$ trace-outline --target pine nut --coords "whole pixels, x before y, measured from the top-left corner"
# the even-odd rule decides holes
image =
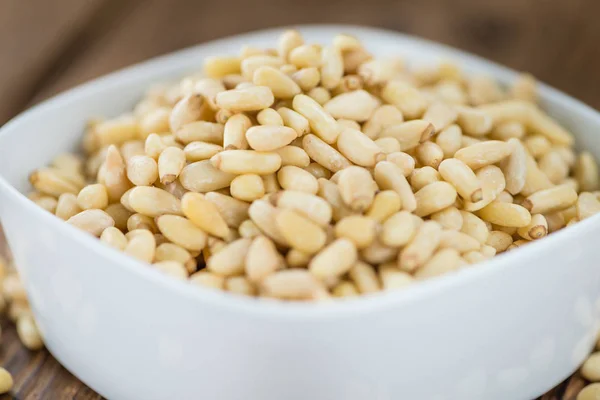
[[[294,110],[305,117],[309,122],[312,131],[328,144],[331,144],[335,142],[339,133],[339,126],[333,117],[317,102],[308,96],[300,94],[294,97],[293,104]]]
[[[373,242],[375,235],[376,223],[373,219],[357,215],[342,218],[335,226],[335,236],[338,238],[346,238],[353,242],[358,250],[368,247]]]
[[[283,126],[270,126],[267,125],[263,126],[256,126],[249,128],[246,132],[246,139],[251,148],[258,151],[265,151],[263,152],[272,151],[281,148],[291,143],[297,136],[297,134],[295,130],[291,128]]]
[[[188,143],[183,150],[187,161],[191,163],[205,160],[210,159],[214,155],[223,150],[222,146],[210,143],[199,141]]]
[[[493,202],[483,208],[478,212],[479,216],[485,221],[498,225],[521,228],[522,227],[526,227],[531,223],[532,217],[528,210],[524,207],[518,205],[498,202]]]
[[[461,214],[463,218],[463,225],[461,229],[461,232],[465,233],[474,238],[483,244],[485,243],[489,234],[489,231],[484,221],[480,218],[474,214],[461,210]]]
[[[510,88],[510,93],[513,98],[521,100],[528,101],[534,103],[537,101],[536,84],[536,80],[532,75],[528,74],[521,74],[513,84]]]
[[[392,163],[387,161],[380,161],[375,167],[374,174],[375,180],[381,190],[385,190],[390,189],[396,191],[399,195],[401,199],[403,209],[407,211],[413,211],[417,208],[417,204],[415,196],[409,184],[399,167]]]
[[[414,220],[409,212],[405,211],[400,211],[389,217],[383,224],[380,237],[382,243],[387,246],[392,247],[401,247],[410,242],[416,233],[418,227],[414,225]]]
[[[62,176],[58,170],[49,168],[43,168],[36,171],[30,175],[29,180],[33,187],[37,190],[52,196],[57,197],[64,193],[71,193],[75,194],[79,192],[80,187]]]
[[[186,155],[182,149],[175,147],[168,147],[160,153],[158,160],[158,171],[161,183],[166,184],[172,183],[179,175],[186,164]]]
[[[455,206],[451,206],[444,209],[431,214],[430,217],[433,220],[439,223],[444,229],[460,231],[461,227],[462,229],[463,220],[462,216],[459,210]]]
[[[364,123],[362,131],[372,139],[378,138],[382,131],[392,125],[395,125],[404,122],[403,116],[399,109],[393,105],[383,105],[375,109],[368,120]]]
[[[512,147],[512,152],[506,160],[503,166],[503,171],[506,178],[506,188],[508,192],[514,195],[520,192],[525,185],[527,178],[527,155],[525,149],[519,140],[512,138],[507,143]]]
[[[403,270],[409,272],[415,271],[420,266],[424,264],[431,256],[438,246],[440,242],[442,230],[439,224],[433,221],[426,221],[421,226],[406,247],[401,252],[399,256],[399,267]]]
[[[389,137],[384,138],[375,139],[374,143],[379,147],[381,151],[387,155],[394,153],[399,153],[401,149],[400,144],[395,138]]]
[[[256,118],[259,124],[263,126],[277,126],[281,127],[284,125],[281,116],[272,108],[265,108],[257,114]]]
[[[410,177],[415,168],[415,159],[408,154],[400,151],[387,154],[386,160],[393,163],[400,168],[401,172],[406,177]]]
[[[225,283],[225,290],[230,292],[248,296],[254,296],[256,293],[256,289],[245,277],[241,276],[235,276],[227,279]]]
[[[121,145],[120,151],[125,161],[127,162],[134,156],[138,156],[145,155],[145,151],[144,142],[140,141],[129,141]]]
[[[323,227],[327,226],[331,220],[332,216],[332,206],[326,201],[319,197],[303,192],[287,190],[277,193],[274,201],[277,206],[286,209],[292,209],[299,212],[319,225]]]
[[[9,392],[12,388],[14,384],[13,378],[11,374],[5,369],[4,368],[0,368],[0,394],[4,394]]]
[[[515,121],[508,121],[497,124],[490,134],[490,138],[497,140],[507,140],[511,138],[522,139],[525,135],[525,126],[521,122]]]
[[[225,150],[212,157],[210,161],[214,167],[223,172],[231,174],[256,174],[260,175],[269,174],[277,171],[281,165],[281,159],[278,154],[269,152],[260,152],[249,150]]]
[[[292,74],[292,78],[299,86],[303,91],[308,92],[310,91],[319,85],[321,78],[320,72],[317,68],[312,67],[308,68],[303,68]]]
[[[377,144],[361,132],[357,130],[347,128],[342,131],[338,137],[337,144],[338,150],[348,159],[355,164],[367,167],[373,167],[376,163],[385,159],[386,157]]]
[[[319,251],[325,245],[326,239],[326,235],[321,227],[299,213],[290,209],[283,209],[278,212],[275,217],[276,226],[287,242],[291,247],[308,254],[313,254]]]
[[[180,200],[165,190],[154,187],[142,186],[138,186],[131,190],[128,197],[129,204],[134,211],[151,217],[156,217],[165,214],[181,214]]]
[[[409,274],[403,271],[398,270],[395,265],[391,266],[380,266],[379,271],[379,277],[382,284],[383,290],[394,290],[403,289],[410,285],[414,282],[414,278]]]
[[[238,275],[244,272],[245,268],[245,261],[252,239],[242,238],[228,244],[222,249],[208,259],[207,264],[207,269],[212,272],[224,276],[231,276]]]
[[[342,238],[336,240],[330,244],[313,258],[309,264],[309,271],[315,276],[322,280],[341,276],[350,270],[353,266],[357,259],[357,250],[353,243],[347,239]]]
[[[456,189],[450,184],[446,182],[434,182],[420,189],[415,195],[417,206],[414,212],[418,216],[423,217],[439,211],[454,204],[457,194]]]
[[[205,59],[204,66],[204,70],[207,76],[211,78],[221,78],[226,75],[231,74],[239,73],[241,67],[240,65],[242,60],[238,57],[216,57],[212,56]]]
[[[146,215],[137,213],[133,214],[127,219],[126,226],[127,231],[131,231],[139,229],[143,229],[151,231],[153,233],[157,233],[158,229],[155,224],[154,219]]]
[[[316,67],[320,66],[321,62],[321,58],[318,50],[315,46],[303,44],[291,50],[288,56],[289,62],[299,68]]]
[[[139,260],[147,263],[151,263],[155,255],[156,244],[154,236],[150,231],[142,229],[131,231],[125,236],[128,240],[127,244],[124,250],[125,253]]]
[[[307,266],[311,259],[312,255],[307,254],[295,249],[291,249],[286,256],[286,262],[290,268],[303,268]]]
[[[179,263],[183,265],[188,273],[193,273],[196,269],[196,260],[192,256],[190,252],[182,247],[173,243],[162,243],[157,246],[155,253],[155,262],[174,261]]]
[[[175,138],[182,143],[187,144],[196,141],[203,141],[215,144],[222,144],[224,133],[224,127],[222,124],[204,121],[197,121],[195,122],[187,123],[174,132]],[[159,154],[163,151],[161,150]]]
[[[185,125],[191,122],[196,121],[200,118],[202,111],[202,107],[204,103],[202,95],[197,94],[190,95],[183,98],[175,104],[169,119],[169,123],[171,132],[175,132]]]
[[[403,60],[390,58],[391,59],[376,59],[362,63],[358,68],[358,73],[365,81],[368,85],[374,85],[383,83],[393,78],[404,69],[404,64]]]
[[[226,109],[234,112],[257,111],[270,107],[274,102],[274,96],[270,88],[266,86],[253,86],[248,88],[238,89],[234,89],[221,92],[216,95],[216,105],[220,108]],[[250,59],[246,59],[242,64],[243,67],[243,64]]]
[[[488,236],[486,243],[486,245],[493,247],[496,251],[498,253],[502,252],[507,250],[509,246],[514,242],[511,235],[505,232],[499,231],[491,231]]]
[[[331,172],[321,165],[317,163],[313,162],[311,162],[308,166],[304,168],[307,171],[317,178],[317,179],[322,178],[328,179],[332,176]]]
[[[233,228],[238,228],[242,222],[248,218],[248,214],[249,204],[229,196],[214,192],[205,193],[205,199],[215,204],[220,214],[228,225]]]
[[[357,90],[338,95],[327,102],[324,106],[324,110],[336,119],[346,119],[354,121],[363,122],[369,119],[375,110],[379,106],[379,102],[370,94],[364,90]]]
[[[100,122],[94,127],[95,135],[101,147],[114,144],[120,144],[129,140],[135,139],[138,135],[138,127],[136,119],[130,115],[124,115],[114,119]]]
[[[457,120],[458,114],[454,108],[444,103],[436,102],[429,107],[423,116],[423,120],[431,123],[434,127],[436,132],[438,133],[452,124]]]
[[[88,209],[90,210],[85,210],[69,218],[66,222],[72,225],[93,235],[99,237],[106,227],[114,226],[114,220],[104,211],[97,209]]]
[[[182,263],[175,261],[163,261],[159,262],[153,263],[153,267],[160,272],[175,278],[184,280],[188,278],[188,272],[186,268]]]
[[[323,107],[332,97],[331,93],[326,89],[322,87],[316,87],[312,89],[307,93],[308,97],[312,99],[318,104]]]
[[[260,176],[253,174],[247,174],[245,175],[241,175],[235,178],[231,183],[230,189],[232,197],[236,198],[236,199],[250,202],[262,198],[265,194],[265,188],[262,180]]]
[[[573,136],[557,123],[538,109],[534,107],[530,107],[529,111],[528,126],[532,132],[542,135],[549,139],[553,144],[562,145],[572,145],[574,140]]]
[[[384,190],[375,195],[372,205],[366,212],[366,216],[380,223],[381,223],[400,210],[401,206],[401,201],[399,195],[395,192],[391,190]]]
[[[251,121],[245,114],[237,114],[228,119],[229,120],[225,123],[222,140],[224,149],[235,149],[244,150],[248,148],[248,143],[246,139],[246,132],[252,125]]]
[[[599,186],[599,176],[598,167],[592,155],[589,152],[585,151],[578,156],[575,168],[575,177],[579,185],[580,191],[591,191],[598,190]]]
[[[278,244],[283,246],[287,246],[287,241],[278,227],[276,221],[277,214],[280,210],[276,210],[269,202],[262,200],[257,200],[252,203],[248,209],[248,213],[253,222],[257,225],[259,229],[272,239]]]
[[[253,239],[248,249],[245,260],[245,271],[250,282],[256,283],[261,282],[264,278],[282,268],[283,266],[283,258],[278,252],[274,244],[271,240],[264,236],[259,235]]]
[[[225,278],[221,276],[205,270],[203,270],[193,274],[190,278],[189,281],[194,284],[206,287],[217,289],[224,289]]]
[[[184,188],[191,191],[204,193],[207,192],[221,189],[229,186],[235,175],[222,171],[214,167],[209,159],[192,163],[184,167],[180,174],[179,179]]]
[[[288,165],[303,168],[308,167],[310,163],[310,159],[308,155],[305,150],[300,147],[294,146],[285,146],[274,151],[281,157],[283,167]]]
[[[531,221],[527,226],[518,228],[517,232],[523,239],[530,240],[536,240],[546,236],[548,232],[548,225],[546,220],[543,215],[539,214],[532,215]]]
[[[321,55],[321,84],[327,89],[332,89],[339,85],[343,77],[344,71],[344,63],[341,51],[337,46],[328,46],[323,48]]]
[[[381,290],[381,284],[380,284],[376,273],[373,267],[361,261],[357,261],[352,267],[349,272],[349,275],[361,294],[372,293]]]
[[[593,383],[586,386],[581,390],[577,396],[576,400],[593,400],[597,399],[600,394],[600,383]]]
[[[158,178],[158,165],[154,159],[145,155],[136,155],[129,159],[127,163],[127,177],[135,186],[148,186],[153,184]]]
[[[186,218],[174,215],[163,215],[156,218],[156,223],[161,233],[172,242],[179,245],[184,248],[191,251],[199,251],[203,249],[206,244],[207,237],[206,233]]]
[[[241,66],[241,70],[242,76],[251,81],[256,71],[263,66],[280,67],[284,64],[284,60],[278,57],[264,53],[260,54],[249,55],[242,60]]]
[[[277,109],[277,111],[281,117],[284,125],[291,128],[295,130],[298,137],[300,137],[304,135],[310,131],[310,127],[309,122],[304,116],[297,112],[289,108],[285,107],[281,107]]]
[[[423,94],[417,89],[406,82],[399,80],[393,80],[386,83],[383,87],[381,94],[381,96],[386,102],[396,106],[402,113],[405,119],[414,119],[422,117],[427,108],[428,104]]]
[[[539,167],[542,172],[546,175],[553,184],[559,184],[563,182],[568,176],[569,172],[569,167],[558,152],[554,151],[550,151],[540,158],[539,163]]]
[[[452,248],[446,248],[438,251],[421,267],[415,272],[415,278],[420,279],[428,278],[441,275],[458,269],[459,265],[460,255],[458,251]]]
[[[454,157],[462,161],[474,170],[491,164],[495,164],[511,154],[512,149],[506,142],[491,140],[467,146],[459,150],[455,153]]]
[[[293,300],[308,300],[313,298],[319,290],[320,285],[316,278],[309,272],[303,269],[289,269],[274,273],[265,278],[261,283],[261,290],[264,296]]]
[[[535,158],[539,158],[551,150],[552,145],[550,141],[545,137],[541,135],[533,135],[528,137],[524,140],[524,144],[531,155]]]
[[[19,317],[16,323],[18,337],[22,344],[28,349],[34,351],[43,348],[44,344],[38,328],[36,323],[32,316],[28,315],[24,315]]]
[[[336,297],[341,297],[339,298],[348,297],[353,297],[359,294],[357,289],[353,283],[348,281],[342,281],[332,288],[332,294]]]
[[[588,218],[597,213],[600,212],[600,202],[597,197],[593,194],[588,192],[584,192],[579,195],[576,205],[577,209],[577,217],[580,221],[586,218]]]
[[[501,100],[504,96],[498,84],[492,79],[486,76],[475,76],[467,81],[467,89],[470,101],[474,105],[478,105],[492,103]]]
[[[330,171],[336,172],[350,166],[350,162],[345,157],[332,147],[318,137],[312,134],[309,134],[304,136],[302,141],[303,147],[309,157]]]
[[[577,193],[572,188],[567,185],[559,185],[545,190],[541,190],[527,197],[523,202],[523,206],[532,213],[536,214],[540,213],[543,214],[563,210],[575,204],[577,200]]]
[[[486,135],[491,131],[493,122],[491,117],[484,111],[478,109],[466,107],[457,107],[458,113],[457,123],[461,127],[465,134],[472,136],[477,136],[477,137]]]
[[[188,219],[204,231],[211,235],[223,238],[227,238],[229,234],[229,229],[227,224],[215,204],[205,199],[205,198],[202,194],[189,192],[182,197],[181,206],[183,213]]]
[[[464,199],[471,202],[479,202],[483,197],[483,192],[480,183],[472,169],[468,167],[465,163],[460,160],[455,158],[451,158],[443,161],[439,166],[439,172],[444,179],[453,185],[460,196]]]
[[[282,188],[286,190],[300,191],[312,194],[316,194],[318,190],[318,183],[316,178],[308,172],[296,166],[283,166],[276,175]]]
[[[296,95],[301,93],[301,89],[295,81],[283,72],[271,66],[262,66],[255,71],[252,79],[255,85],[268,87],[276,98],[285,99],[292,98]]]
[[[352,210],[360,212],[367,210],[371,205],[374,198],[376,186],[368,170],[360,167],[352,166],[340,171],[338,186],[341,197],[345,204],[349,206]]]
[[[393,137],[398,140],[402,151],[406,151],[415,148],[420,144],[430,139],[435,132],[434,126],[429,122],[422,120],[413,120],[411,121],[405,122],[398,124],[390,125],[381,132],[380,137]]]
[[[71,193],[64,193],[59,196],[56,206],[55,211],[55,215],[60,218],[64,220],[68,220],[68,219],[82,211],[77,202],[77,196]]]

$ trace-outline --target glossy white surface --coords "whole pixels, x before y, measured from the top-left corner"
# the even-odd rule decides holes
[[[68,92],[22,114],[0,130],[0,216],[49,349],[63,365],[98,392],[111,399],[328,400],[410,400],[530,399],[544,392],[569,375],[591,350],[600,318],[600,272],[597,247],[600,236],[600,221],[597,216],[523,249],[502,256],[471,269],[423,283],[404,292],[380,294],[359,299],[319,305],[281,303],[243,298],[191,286],[165,277],[72,228],[27,200],[19,191],[28,190],[27,173],[49,162],[55,154],[74,147],[89,116],[114,114],[129,109],[149,84],[199,69],[206,55],[236,53],[241,45],[272,46],[280,29],[243,35],[195,47],[121,71]],[[467,71],[491,74],[506,82],[514,76],[510,71],[452,49],[391,32],[348,26],[308,26],[299,28],[308,41],[328,42],[339,30],[359,36],[375,54],[397,54],[420,63],[445,58],[457,59]],[[546,86],[540,91],[546,108],[577,135],[579,145],[600,156],[600,115],[586,106]]]

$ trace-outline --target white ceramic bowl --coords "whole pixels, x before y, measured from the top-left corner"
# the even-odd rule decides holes
[[[48,163],[57,153],[74,148],[90,115],[113,115],[130,108],[150,84],[199,69],[205,56],[237,52],[241,45],[272,46],[280,30],[267,30],[208,43],[120,71],[62,94],[20,115],[0,129],[0,217],[48,348],[62,364],[92,388],[110,399],[335,400],[530,399],[544,392],[572,373],[593,346],[600,310],[600,268],[597,261],[600,219],[592,218],[515,252],[511,252],[468,270],[433,279],[402,292],[379,294],[327,304],[292,304],[245,298],[191,286],[164,276],[108,247],[43,211],[21,194],[28,190],[27,176],[32,170]],[[349,26],[308,26],[299,28],[308,41],[328,42],[339,31],[358,35],[375,54],[396,54],[419,63],[448,58],[458,60],[467,71],[490,74],[505,82],[514,78],[513,72],[462,52],[393,32]],[[544,85],[540,94],[545,108],[576,135],[579,145],[600,156],[600,114],[579,102]]]

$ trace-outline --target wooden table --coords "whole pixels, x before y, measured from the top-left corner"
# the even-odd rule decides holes
[[[309,23],[334,23],[371,25],[418,35],[464,49],[519,70],[529,71],[540,79],[600,109],[600,54],[598,50],[600,2],[596,0],[452,0],[387,0],[377,1],[265,0],[258,2],[237,0],[205,2],[190,0],[0,0],[0,125],[22,110],[54,94],[95,77],[145,59],[211,39],[267,27]],[[46,351],[31,354],[21,346],[12,327],[3,320],[2,345],[0,349],[0,363],[12,372],[16,381],[13,395],[1,398],[34,399],[96,399],[101,398],[64,369]],[[543,400],[574,399],[584,382],[575,375],[544,396]]]

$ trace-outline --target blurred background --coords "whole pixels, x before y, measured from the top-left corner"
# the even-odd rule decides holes
[[[600,52],[596,43],[600,37],[600,24],[596,21],[600,11],[600,0],[327,0],[265,0],[257,1],[223,0],[0,0],[0,125],[21,110],[45,98],[90,79],[151,57],[223,36],[269,27],[311,23],[337,23],[369,25],[417,35],[466,50],[519,70],[531,72],[540,79],[580,99],[596,108],[600,108]]]
[[[95,77],[152,57],[216,38],[263,28],[311,23],[332,23],[369,25],[416,35],[466,50],[521,71],[530,72],[540,79],[600,109],[600,54],[598,43],[600,36],[600,0],[295,0],[264,0],[258,1],[222,0],[0,0],[0,126],[19,112],[44,99]],[[46,351],[30,353],[21,346],[12,327],[3,320],[2,345],[0,349],[0,363],[15,375],[14,393],[0,399],[99,399],[97,395],[60,366]],[[546,400],[573,399],[583,383],[576,375],[542,398]],[[3,246],[0,231],[0,253]]]

